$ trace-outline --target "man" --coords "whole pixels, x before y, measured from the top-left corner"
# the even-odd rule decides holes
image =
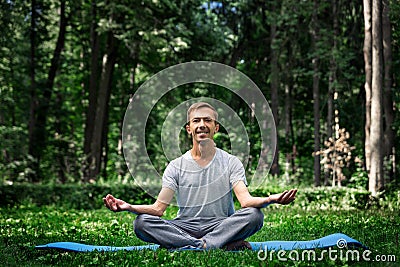
[[[134,223],[134,229],[137,237],[147,242],[155,243],[166,248],[182,248],[186,247],[203,249],[222,248],[229,250],[236,249],[251,248],[248,242],[243,240],[260,230],[263,224],[263,214],[259,209],[273,203],[288,204],[294,200],[298,189],[294,189],[266,197],[252,197],[248,190],[244,167],[238,158],[216,147],[213,141],[213,136],[219,130],[218,115],[214,107],[204,102],[194,103],[188,110],[186,130],[192,137],[192,148],[183,155],[169,163],[163,175],[162,182],[162,188],[154,204],[150,205],[132,205],[109,194],[103,200],[106,207],[113,211],[130,211],[138,215]],[[170,220],[160,219],[176,192],[179,209],[177,218]],[[232,189],[235,194],[242,208],[235,212],[232,194]]]

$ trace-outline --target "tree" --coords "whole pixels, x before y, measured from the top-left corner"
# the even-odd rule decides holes
[[[89,165],[90,170],[89,175],[90,178],[95,179],[100,174],[103,155],[103,149],[105,147],[108,129],[107,124],[108,119],[109,103],[111,92],[111,88],[112,78],[117,56],[117,41],[114,36],[112,31],[109,31],[107,38],[107,45],[106,52],[103,57],[103,61],[101,77],[98,94],[97,95],[96,112],[91,141],[91,151]],[[104,155],[108,155],[105,152]]]
[[[364,14],[364,44],[363,49],[365,69],[365,82],[364,86],[366,99],[365,102],[365,149],[365,168],[368,173],[370,169],[370,157],[371,153],[370,140],[371,114],[371,97],[372,75],[372,23],[372,17],[371,8],[372,0],[363,0]]]
[[[272,10],[275,14],[274,13],[275,18],[272,20],[270,30],[270,71],[271,69],[270,77],[271,85],[270,83],[271,89],[271,108],[273,116],[275,120],[276,125],[277,129],[279,126],[279,112],[278,114],[279,100],[278,92],[279,86],[279,68],[278,64],[279,52],[277,38],[277,23],[278,19],[277,13],[279,9],[277,7],[277,1],[272,1]],[[280,171],[279,162],[279,142],[277,142],[275,153],[271,168],[271,175],[279,175]],[[277,140],[278,138],[278,132],[277,134]]]
[[[338,21],[339,19],[338,4],[338,0],[331,0],[332,6],[332,33],[333,33],[331,49],[330,53],[328,91],[328,95],[327,104],[328,108],[327,113],[327,140],[333,138],[333,130],[335,127],[335,139],[339,138],[338,132],[339,128],[338,126],[339,122],[339,116],[337,108],[335,108],[335,101],[338,94],[337,89],[339,83],[337,75],[338,69],[337,59],[338,51],[338,40],[340,37]],[[325,184],[328,184],[328,176],[326,172],[325,177]],[[332,184],[333,186],[335,182],[335,179],[332,179],[333,183]]]
[[[321,178],[319,160],[310,156],[311,152],[321,150],[322,141],[334,136],[334,125],[340,114],[340,127],[351,133],[349,141],[356,147],[352,153],[360,157],[365,152],[365,169],[371,171],[371,139],[379,140],[384,164],[383,176],[388,183],[394,179],[395,154],[399,158],[399,143],[395,136],[399,134],[399,124],[394,115],[399,106],[399,93],[394,89],[398,83],[399,61],[394,57],[399,51],[399,3],[393,0],[381,0],[381,78],[374,76],[374,88],[380,87],[378,80],[382,79],[382,101],[375,102],[374,111],[381,102],[381,137],[370,137],[377,118],[375,111],[371,112],[371,101],[377,94],[372,92],[372,76],[378,74],[372,68],[372,49],[371,0],[365,0],[363,21],[361,5],[356,1],[262,1],[256,0],[209,2],[200,1],[104,0],[79,1],[43,0],[7,1],[1,3],[0,22],[0,99],[0,173],[5,181],[26,181],[34,166],[37,176],[31,176],[32,181],[56,181],[61,182],[86,181],[99,176],[109,179],[129,177],[121,151],[121,131],[124,112],[130,98],[144,81],[160,70],[178,63],[196,60],[206,60],[224,63],[239,69],[253,80],[271,103],[278,128],[278,148],[271,172],[276,174],[286,156],[285,180],[309,184],[321,184],[332,181],[331,175]],[[158,134],[169,108],[193,97],[212,96],[222,100],[240,114],[249,135],[252,168],[258,163],[266,167],[271,167],[271,159],[258,160],[266,151],[260,151],[260,126],[254,123],[251,110],[266,108],[247,104],[222,90],[186,85],[183,91],[173,90],[158,104],[149,120],[146,141],[151,159],[161,172],[166,161]],[[343,172],[348,178],[356,167],[350,164]],[[39,161],[32,165],[29,153],[35,156]],[[220,134],[224,145],[228,144],[227,135]],[[341,184],[353,183],[351,178]],[[359,46],[364,38],[364,50]],[[361,33],[364,22],[365,36]],[[65,33],[60,25],[66,25]]]
[[[383,140],[382,100],[383,94],[382,95],[383,87],[383,62],[382,53],[383,49],[382,44],[382,19],[381,15],[382,11],[382,0],[372,0],[372,71],[371,94],[371,115],[370,138],[370,145],[371,151],[369,181],[369,190],[375,197],[379,191],[383,190],[384,186],[383,163],[382,159],[383,151],[382,152],[383,146],[381,140]]]
[[[35,40],[36,34],[36,14],[39,8],[36,4],[36,0],[32,0],[31,37],[31,88],[32,100],[30,117],[29,138],[29,154],[33,156],[35,160],[34,169],[32,180],[34,182],[40,181],[39,180],[40,161],[46,145],[47,134],[46,131],[46,123],[52,95],[54,83],[60,62],[61,53],[64,47],[67,23],[68,19],[66,15],[66,0],[61,0],[60,3],[59,13],[60,15],[58,36],[51,60],[46,80],[44,80],[42,94],[38,97],[37,89],[37,85],[35,72],[36,52]]]
[[[88,105],[86,113],[86,118],[84,132],[84,142],[83,146],[86,157],[85,161],[82,168],[83,172],[84,180],[87,181],[92,177],[93,173],[91,173],[90,168],[93,168],[92,162],[95,158],[91,149],[92,137],[94,132],[94,128],[96,112],[97,97],[99,74],[99,65],[100,43],[98,29],[97,25],[98,21],[98,13],[97,0],[91,1],[90,14],[90,52],[90,69],[88,89]]]
[[[320,151],[320,101],[319,82],[320,78],[319,67],[319,63],[320,59],[317,50],[318,50],[319,34],[319,24],[317,16],[317,13],[319,9],[318,1],[314,0],[314,7],[312,17],[312,29],[311,33],[313,42],[313,46],[315,55],[312,60],[313,70],[313,104],[314,126],[314,152]],[[320,156],[315,154],[314,161],[314,185],[319,186],[321,182],[320,179],[321,164],[320,163]]]
[[[392,55],[391,30],[389,0],[382,0],[383,7],[382,12],[382,29],[383,51],[384,72],[383,85],[384,88],[383,93],[383,115],[384,123],[383,127],[384,135],[384,142],[383,155],[389,163],[387,167],[388,168],[387,175],[390,181],[394,179],[395,165],[394,159],[395,143],[395,135],[393,127],[394,121],[394,108],[392,88],[393,83],[392,74],[392,66],[393,62]]]

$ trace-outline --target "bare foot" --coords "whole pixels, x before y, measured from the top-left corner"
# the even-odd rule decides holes
[[[242,240],[237,240],[239,241],[234,241],[225,245],[223,248],[224,249],[228,251],[234,251],[243,250],[252,249],[252,248],[249,242]]]

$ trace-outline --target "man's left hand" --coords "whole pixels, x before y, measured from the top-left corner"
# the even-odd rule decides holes
[[[278,194],[274,194],[269,196],[270,204],[275,203],[285,205],[290,203],[295,200],[296,192],[297,194],[297,189],[293,189],[289,190],[285,190],[283,193]]]

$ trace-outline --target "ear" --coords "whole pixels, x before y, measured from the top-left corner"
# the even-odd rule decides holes
[[[188,134],[191,135],[192,133],[190,129],[189,123],[188,125],[187,123],[185,127]]]
[[[217,122],[215,128],[215,133],[219,131],[219,126],[220,126]]]

